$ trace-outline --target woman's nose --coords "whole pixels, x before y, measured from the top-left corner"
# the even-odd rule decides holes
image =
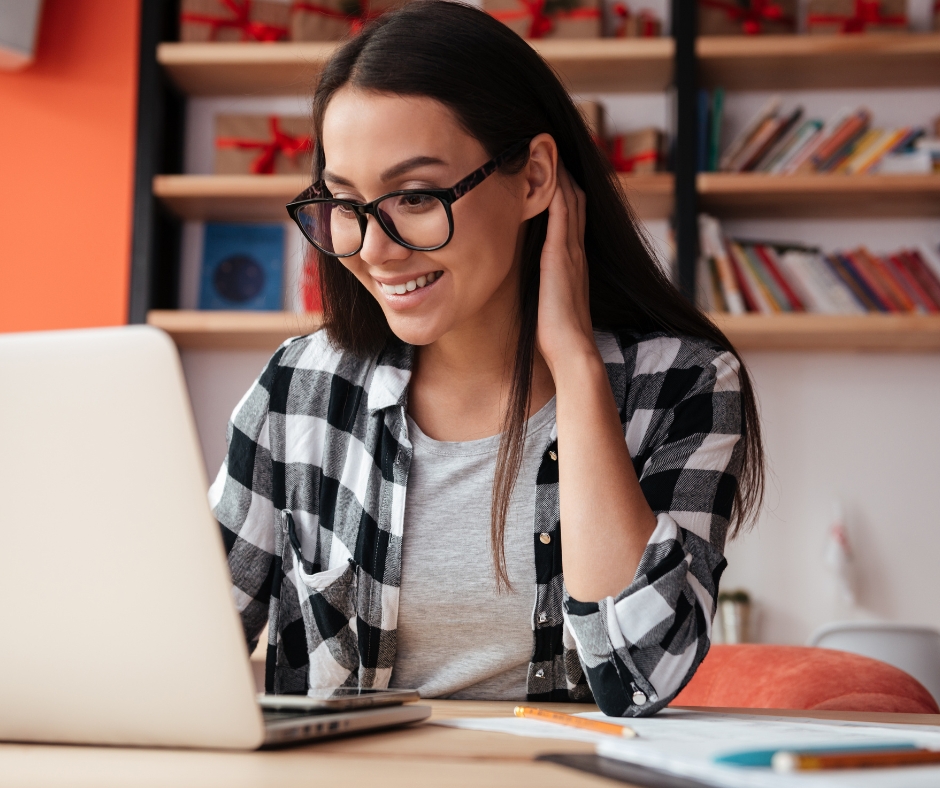
[[[362,247],[359,254],[363,261],[371,265],[381,265],[392,260],[402,260],[410,256],[411,251],[397,243],[387,235],[375,217],[370,215],[367,219],[366,229]]]

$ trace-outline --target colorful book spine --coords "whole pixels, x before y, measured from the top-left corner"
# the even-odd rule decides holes
[[[735,262],[735,270],[742,281],[746,282],[748,288],[758,307],[757,311],[763,314],[775,314],[782,311],[757,274],[743,248],[737,243],[729,238],[727,245],[731,259]]]
[[[900,311],[907,312],[917,311],[917,304],[908,294],[905,288],[886,264],[882,258],[869,252],[865,247],[860,247],[857,251],[858,255],[863,259],[872,273],[881,283],[887,294],[896,305]]]
[[[870,266],[866,257],[857,249],[841,253],[848,265],[852,266],[857,275],[863,280],[868,289],[874,296],[881,309],[886,312],[897,312],[902,311],[894,301],[887,289]]]
[[[712,172],[718,171],[719,161],[719,150],[724,108],[724,89],[719,86],[714,89],[712,97],[712,104],[710,122],[708,156],[708,162],[707,171]]]
[[[892,270],[897,278],[905,287],[908,293],[918,306],[918,311],[929,313],[936,313],[940,310],[913,275],[904,265],[898,255],[888,255],[885,262]]]
[[[724,301],[729,312],[733,314],[744,314],[747,310],[746,302],[739,286],[739,279],[735,274],[724,243],[719,222],[715,218],[702,213],[699,218],[700,245],[705,256],[714,260]]]
[[[928,267],[923,258],[916,250],[902,250],[899,255],[904,264],[917,280],[935,303],[940,304],[940,282],[938,279]]]
[[[806,311],[805,305],[783,274],[779,264],[779,259],[773,247],[761,244],[753,247],[771,276],[789,303],[792,311]]]
[[[864,285],[858,279],[855,273],[845,266],[845,260],[837,253],[827,254],[822,258],[830,267],[835,276],[839,278],[865,308],[868,312],[878,312],[883,311]]]

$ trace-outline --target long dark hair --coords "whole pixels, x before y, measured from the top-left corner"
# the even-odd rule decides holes
[[[627,329],[701,338],[740,357],[729,341],[705,315],[677,291],[661,271],[645,235],[639,229],[620,182],[555,72],[527,43],[499,21],[473,7],[440,0],[422,0],[378,18],[338,49],[325,67],[312,102],[315,137],[321,140],[324,114],[332,95],[344,85],[391,94],[431,97],[449,108],[461,124],[493,157],[518,141],[544,132],[553,136],[565,167],[587,195],[585,249],[589,266],[591,320],[598,329]],[[509,503],[521,462],[533,372],[539,285],[539,262],[547,225],[547,211],[528,221],[521,263],[520,334],[497,460],[493,494],[491,536],[498,587],[508,586],[502,537]],[[378,303],[338,259],[321,254],[318,261],[325,329],[334,345],[365,358],[379,353],[393,335]],[[754,519],[763,495],[763,455],[756,401],[750,379],[742,362],[739,374],[745,446],[743,466],[735,496],[730,535]],[[315,149],[313,178],[318,181],[326,162],[319,142]],[[528,159],[528,148],[505,166],[505,172],[519,172]]]

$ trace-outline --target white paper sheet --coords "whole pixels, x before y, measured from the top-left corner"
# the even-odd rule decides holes
[[[911,767],[790,774],[777,774],[766,768],[745,768],[716,764],[715,757],[739,751],[873,743],[912,742],[925,747],[940,749],[940,726],[892,725],[739,714],[725,714],[667,709],[652,718],[610,718],[598,713],[586,713],[579,716],[628,725],[639,733],[638,739],[622,739],[538,721],[513,717],[440,720],[436,724],[475,730],[509,733],[529,737],[595,742],[599,754],[687,776],[728,788],[789,788],[794,785],[812,788],[854,786],[861,788],[940,788],[940,767]]]

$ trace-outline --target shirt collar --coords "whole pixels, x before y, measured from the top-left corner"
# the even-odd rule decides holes
[[[414,347],[403,343],[397,343],[387,347],[378,358],[368,394],[368,408],[371,413],[390,407],[404,404],[411,375]]]

